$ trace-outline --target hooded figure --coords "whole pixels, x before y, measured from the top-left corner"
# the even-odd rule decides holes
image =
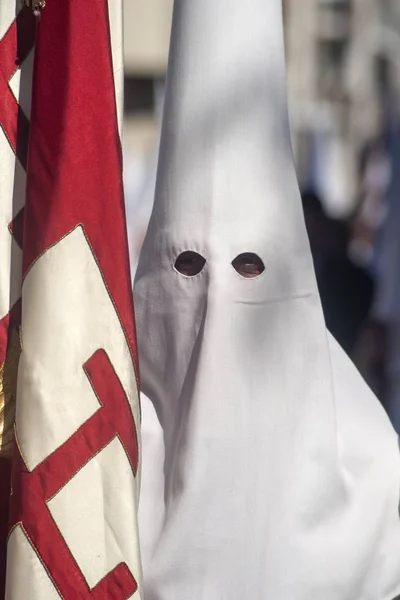
[[[400,460],[397,437],[381,407],[342,350],[327,334],[318,295],[291,150],[287,110],[281,0],[175,0],[171,50],[155,204],[136,275],[135,294],[143,391],[154,405],[164,435],[164,466],[147,464],[144,447],[144,467],[163,474],[162,523],[156,536],[150,514],[142,525],[143,536],[156,538],[151,558],[144,566],[146,600],[391,600],[400,593],[400,529],[399,516]],[[141,498],[144,505],[155,506],[154,498]]]

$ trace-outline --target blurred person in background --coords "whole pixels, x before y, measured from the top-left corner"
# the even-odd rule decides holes
[[[315,193],[308,191],[302,194],[302,199],[306,225],[311,247],[320,295],[326,323],[328,329],[347,353],[352,356],[363,325],[369,315],[372,304],[374,291],[374,284],[372,278],[364,268],[355,264],[349,257],[348,252],[350,229],[346,222],[330,218],[326,215],[321,201]]]
[[[377,245],[375,262],[377,275],[377,288],[372,312],[374,332],[369,359],[369,366],[373,365],[378,359],[382,362],[386,360],[385,370],[386,380],[386,406],[390,417],[396,429],[400,432],[400,126],[397,124],[389,128],[387,135],[387,150],[390,161],[390,179],[385,198],[384,220],[381,227]]]
[[[325,240],[326,216],[320,199],[318,195],[312,191],[309,190],[302,193],[302,202],[306,227],[311,249],[315,269],[317,278],[323,268],[323,264],[326,257]]]
[[[362,267],[353,263],[348,255],[349,227],[346,222],[327,218],[326,223],[326,240],[327,256],[324,262],[324,266],[318,277],[318,284],[327,327],[347,353],[352,356],[363,325],[368,318],[372,304],[374,291],[374,282],[368,272]]]
[[[373,303],[369,317],[362,327],[353,355],[353,359],[362,375],[381,402],[393,421],[393,416],[388,403],[388,367],[390,360],[388,328],[381,311],[382,286],[383,282],[381,274],[383,264],[386,260],[382,251],[386,244],[383,233],[388,211],[388,191],[392,177],[392,166],[389,151],[388,137],[385,132],[386,128],[382,127],[381,132],[365,144],[360,154],[359,171],[360,184],[358,208],[353,220],[352,235],[349,246],[350,256],[356,264],[360,264],[373,273],[375,282]]]

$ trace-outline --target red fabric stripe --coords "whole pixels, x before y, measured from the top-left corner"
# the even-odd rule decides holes
[[[5,586],[6,560],[6,542],[8,531],[9,509],[10,484],[11,480],[11,460],[0,458],[0,537],[0,597],[3,598]]]
[[[29,160],[29,178],[26,207],[26,221],[29,225],[24,232],[24,273],[33,261],[78,224],[82,223],[101,268],[126,332],[135,362],[137,358],[122,181],[122,156],[117,124],[108,17],[108,5],[106,0],[93,0],[89,2],[48,0],[38,28],[38,37],[35,52],[35,72],[31,118],[31,144]]]

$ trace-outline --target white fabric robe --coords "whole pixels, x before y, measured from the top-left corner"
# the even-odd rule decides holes
[[[286,100],[281,0],[175,0],[172,40],[155,205],[137,270],[135,294],[143,391],[155,407],[163,438],[163,453],[153,438],[153,454],[146,457],[146,441],[159,434],[153,417],[148,427],[144,413],[143,465],[158,480],[143,490],[142,538],[147,548],[144,566],[145,600],[392,600],[400,591],[400,532],[399,513],[400,459],[397,437],[382,409],[345,355],[326,332],[305,229],[290,142]],[[266,267],[256,279],[244,279],[230,264],[239,253],[256,252]],[[183,251],[197,251],[207,262],[196,277],[183,276],[173,265]],[[153,496],[162,484],[164,493],[158,501]]]

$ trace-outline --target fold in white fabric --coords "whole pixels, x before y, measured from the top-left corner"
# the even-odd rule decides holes
[[[290,142],[286,99],[281,0],[175,0],[171,49],[155,204],[136,275],[135,297],[143,391],[155,408],[149,427],[144,414],[143,462],[148,478],[142,497],[142,542],[147,547],[144,568],[145,600],[392,600],[400,591],[400,458],[397,437],[381,407],[346,356],[326,332],[305,229]],[[236,257],[251,252],[260,258],[266,270],[254,277],[244,277],[231,265]],[[201,256],[180,258],[188,250]]]

